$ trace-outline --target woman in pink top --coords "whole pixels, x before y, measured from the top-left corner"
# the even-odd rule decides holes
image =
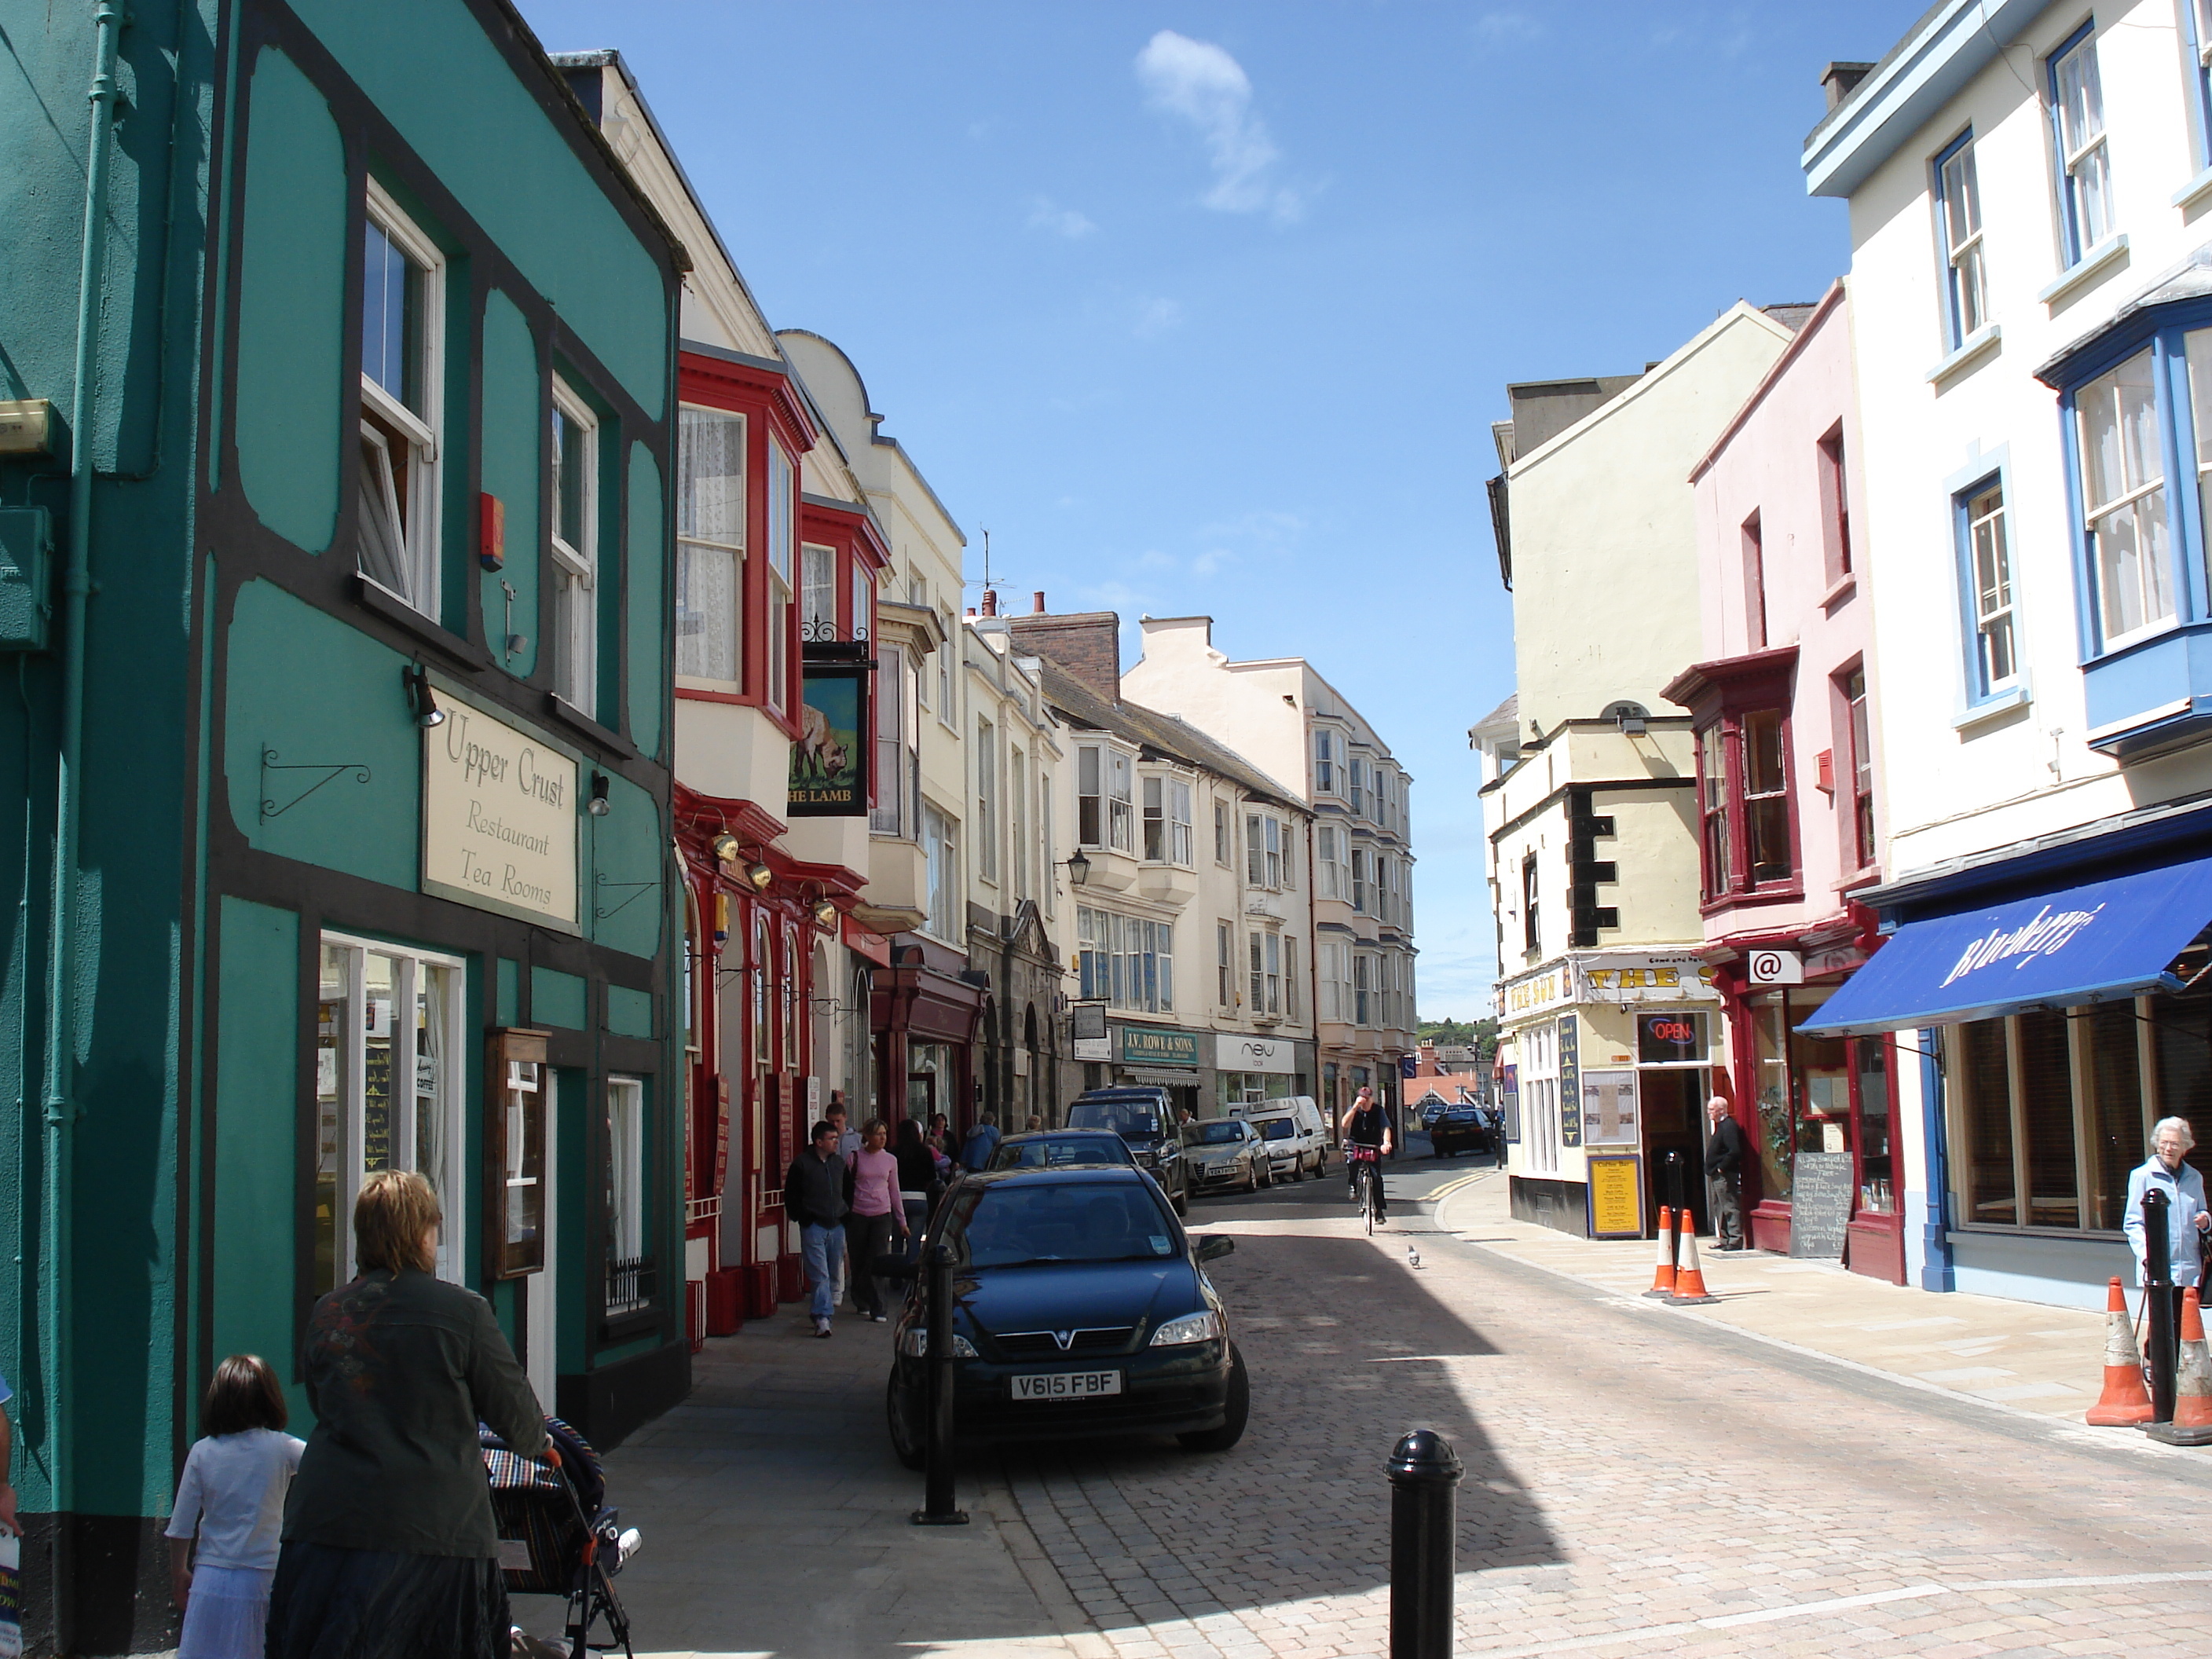
[[[887,1320],[882,1283],[869,1269],[878,1256],[892,1254],[895,1236],[902,1252],[908,1228],[901,1200],[897,1159],[885,1149],[890,1130],[883,1120],[876,1117],[862,1126],[862,1146],[848,1158],[851,1174],[849,1212],[846,1218],[849,1284],[856,1309],[875,1323]]]

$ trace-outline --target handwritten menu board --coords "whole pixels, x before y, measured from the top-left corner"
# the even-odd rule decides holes
[[[1853,1157],[1848,1152],[1800,1152],[1795,1158],[1795,1177],[1791,1191],[1791,1240],[1790,1254],[1794,1258],[1839,1261],[1843,1255],[1854,1189]]]

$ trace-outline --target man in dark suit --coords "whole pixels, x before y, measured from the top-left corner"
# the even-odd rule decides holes
[[[1741,1197],[1742,1165],[1748,1147],[1743,1130],[1730,1114],[1729,1101],[1717,1095],[1706,1103],[1711,1127],[1705,1160],[1711,1214],[1717,1250],[1732,1251],[1744,1249]]]

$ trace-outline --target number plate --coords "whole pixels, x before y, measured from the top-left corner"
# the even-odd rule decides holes
[[[1014,1400],[1064,1400],[1120,1395],[1122,1391],[1123,1374],[1119,1370],[1100,1371],[1024,1374],[1011,1377]]]

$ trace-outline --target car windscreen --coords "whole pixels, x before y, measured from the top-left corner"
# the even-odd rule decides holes
[[[1117,1135],[1103,1134],[1003,1143],[994,1152],[989,1169],[1064,1167],[1072,1165],[1109,1164],[1129,1164],[1132,1161],[1126,1146]]]
[[[1254,1126],[1263,1138],[1271,1140],[1293,1138],[1296,1132],[1292,1121],[1285,1118],[1255,1120]]]
[[[1143,1102],[1078,1101],[1069,1109],[1069,1127],[1106,1129],[1125,1137],[1146,1139],[1158,1139],[1162,1132],[1158,1108]]]
[[[1191,1145],[1212,1146],[1234,1144],[1243,1139],[1243,1126],[1239,1119],[1222,1119],[1194,1123],[1187,1127],[1185,1139]]]
[[[1136,1182],[1020,1182],[969,1186],[956,1192],[941,1234],[965,1265],[978,1269],[1046,1263],[1153,1260],[1170,1257],[1177,1251],[1174,1224],[1148,1187]]]

